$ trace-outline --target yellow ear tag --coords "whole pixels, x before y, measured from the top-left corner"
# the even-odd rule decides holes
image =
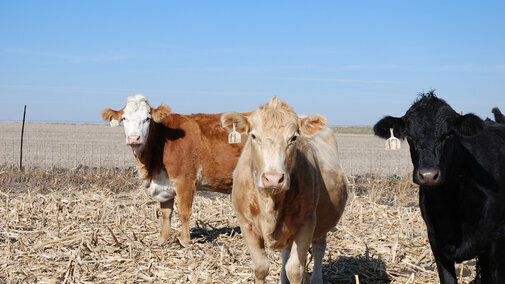
[[[229,133],[228,139],[228,143],[230,144],[241,143],[241,135],[240,133],[236,131],[236,123],[233,123],[233,131]]]
[[[401,144],[399,139],[394,136],[393,132],[393,128],[390,128],[391,137],[386,140],[386,150],[397,150],[401,148]]]

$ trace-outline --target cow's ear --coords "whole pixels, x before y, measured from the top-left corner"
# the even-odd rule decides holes
[[[171,111],[170,107],[162,104],[161,103],[159,107],[155,109],[151,109],[151,115],[154,122],[159,123],[171,113]]]
[[[405,135],[405,124],[403,118],[394,117],[390,116],[386,116],[375,124],[373,128],[374,134],[382,138],[387,139],[391,136],[390,129],[393,128],[394,135],[398,138],[403,139]]]
[[[312,136],[321,130],[325,128],[327,124],[327,120],[324,116],[316,114],[316,115],[307,116],[300,119],[300,133],[305,136]]]
[[[235,124],[235,129],[237,132],[244,133],[248,133],[250,129],[250,126],[247,117],[239,113],[233,112],[226,112],[228,113],[224,113],[221,117],[221,123],[222,127],[226,129],[229,133],[233,131],[233,124]]]
[[[496,107],[492,109],[493,115],[494,113],[495,120],[496,122],[501,123],[505,123],[505,117],[497,107]]]
[[[110,127],[119,126],[120,122],[121,122],[123,113],[123,109],[116,111],[109,108],[102,110],[101,115],[103,120],[111,122],[110,123]]]
[[[484,123],[482,119],[475,115],[471,113],[462,116],[458,116],[455,120],[454,126],[456,133],[462,136],[469,136],[474,135],[481,131],[484,127]]]

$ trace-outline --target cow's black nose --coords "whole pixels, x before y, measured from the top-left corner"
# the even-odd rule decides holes
[[[440,176],[440,170],[432,168],[428,168],[426,169],[419,169],[417,173],[418,180],[420,185],[434,186],[439,184],[441,179]]]

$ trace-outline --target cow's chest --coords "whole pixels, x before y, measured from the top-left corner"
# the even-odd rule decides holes
[[[286,247],[287,247],[290,242],[295,234],[294,230],[289,230],[285,224],[278,224],[278,226],[274,232],[270,233],[264,233],[263,235],[266,247],[273,250],[282,250]]]
[[[475,257],[487,245],[492,233],[492,224],[484,221],[490,218],[485,213],[493,215],[491,209],[485,210],[485,208],[490,208],[489,200],[478,191],[472,190],[466,190],[463,194],[459,192],[450,192],[453,194],[443,194],[442,190],[439,193],[421,190],[420,195],[421,212],[426,222],[430,241],[435,241],[440,250],[447,256],[456,261],[461,261]]]
[[[271,215],[264,216],[262,229],[263,233],[263,237],[265,241],[265,245],[270,249],[277,250],[283,250],[291,242],[302,226],[302,216],[294,215],[289,215],[287,216],[283,214],[283,216],[278,215],[275,217]]]
[[[164,171],[162,171],[154,176],[150,181],[149,185],[145,187],[146,193],[154,199],[160,202],[164,202],[170,200],[174,198],[176,194],[176,185],[174,180],[170,180],[167,175]]]

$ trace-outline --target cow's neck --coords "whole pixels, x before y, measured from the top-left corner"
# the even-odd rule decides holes
[[[445,182],[441,185],[435,188],[420,186],[420,189],[428,196],[436,196],[439,200],[443,200],[444,203],[457,203],[455,196],[460,196],[462,189],[466,190],[479,191],[483,188],[490,190],[497,190],[498,186],[490,173],[484,169],[474,156],[462,143],[459,139],[463,138],[457,138],[451,146],[453,153],[450,160],[446,162],[449,165],[446,169],[446,173]],[[447,210],[451,210],[448,206]]]
[[[273,195],[265,193],[263,190],[256,188],[257,197],[259,202],[258,202],[261,214],[265,221],[262,228],[264,236],[269,236],[274,234],[282,217],[282,210],[286,194],[285,192]]]
[[[140,176],[143,181],[145,186],[148,187],[153,177],[153,171],[158,164],[162,162],[163,152],[163,143],[161,143],[161,137],[159,129],[160,125],[152,121],[149,128],[149,134],[146,140],[144,148],[140,153],[133,151],[134,156],[136,160],[139,171]]]

